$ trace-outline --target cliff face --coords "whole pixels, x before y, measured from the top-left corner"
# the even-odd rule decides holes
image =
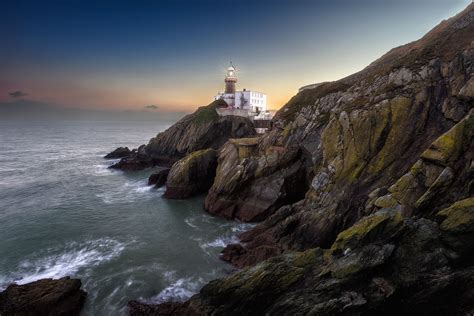
[[[187,303],[174,305],[166,313],[187,314],[363,314],[419,312],[466,313],[474,309],[474,293],[470,289],[474,283],[473,253],[474,133],[474,4],[470,4],[462,13],[440,24],[420,40],[394,49],[362,71],[339,81],[324,83],[298,93],[275,116],[272,130],[260,138],[251,150],[240,151],[239,144],[228,142],[219,153],[216,178],[206,200],[206,209],[213,214],[249,221],[264,220],[258,226],[240,236],[244,245],[230,245],[224,250],[223,259],[245,269],[224,279],[213,281]]]
[[[125,170],[138,170],[157,165],[171,165],[188,154],[195,151],[208,148],[217,149],[223,145],[230,138],[237,138],[255,135],[255,129],[252,122],[247,118],[235,116],[231,116],[219,117],[214,109],[223,101],[219,100],[214,102],[207,106],[199,108],[197,111],[185,117],[166,130],[150,140],[148,144],[141,146],[112,167],[113,168]]]
[[[304,199],[295,204],[289,204],[278,211],[265,213],[268,219],[241,237],[247,247],[233,252],[237,255],[230,260],[241,265],[252,264],[265,257],[262,253],[273,255],[290,249],[303,250],[312,247],[329,247],[339,232],[353,224],[364,215],[370,214],[371,209],[365,207],[369,200],[385,194],[392,183],[406,173],[433,141],[465,117],[474,104],[472,98],[474,47],[474,20],[473,4],[458,16],[442,23],[420,40],[393,50],[361,72],[336,82],[324,83],[313,89],[303,90],[278,112],[274,121],[275,128],[261,139],[258,154],[251,160],[260,161],[272,161],[278,167],[263,174],[267,179],[281,172],[286,162],[283,158],[271,159],[272,148],[304,153],[305,162],[311,162],[306,174],[311,180]],[[229,188],[217,181],[211,189],[206,206],[214,215],[226,210],[218,208],[231,198],[237,209],[244,204],[239,198],[246,195],[246,191],[239,188],[243,181],[238,181]],[[241,168],[246,188],[257,186],[262,173],[251,171],[246,160],[231,161],[222,151],[218,170],[225,169],[237,173]],[[434,201],[430,204],[428,200],[418,204],[406,204],[407,213],[419,213],[430,207],[434,208],[431,213],[444,206],[448,201],[442,203]],[[466,196],[466,190],[454,194],[450,200]],[[429,171],[430,181],[436,180],[434,169]]]

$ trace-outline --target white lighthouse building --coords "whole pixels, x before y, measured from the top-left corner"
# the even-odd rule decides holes
[[[218,109],[219,114],[224,115],[235,115],[261,117],[267,115],[267,95],[261,92],[244,89],[241,91],[236,91],[236,85],[237,79],[235,75],[235,67],[231,64],[228,68],[224,83],[225,81],[225,91],[217,94],[214,99],[217,100],[224,100],[227,104],[227,108]]]

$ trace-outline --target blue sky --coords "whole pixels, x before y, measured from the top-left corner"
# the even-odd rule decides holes
[[[149,104],[155,104],[166,110],[191,110],[197,106],[209,103],[215,93],[223,88],[224,70],[231,59],[238,68],[238,87],[267,92],[271,108],[278,108],[304,84],[338,79],[361,69],[393,47],[417,39],[438,23],[463,9],[471,0],[400,0],[396,1],[354,0],[339,0],[209,1],[33,1],[2,1],[0,16],[0,33],[2,40],[0,55],[0,101],[10,100],[9,91],[23,90],[31,99],[58,105],[100,108],[140,108]]]

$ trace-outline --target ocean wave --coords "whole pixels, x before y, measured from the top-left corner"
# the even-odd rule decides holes
[[[93,240],[83,243],[74,242],[67,245],[65,249],[61,249],[58,254],[52,254],[40,257],[34,254],[32,259],[25,260],[20,263],[16,272],[12,273],[8,276],[4,276],[0,277],[0,290],[11,283],[23,284],[28,283],[45,278],[60,278],[66,276],[75,276],[80,270],[94,267],[109,261],[119,256],[125,248],[126,244],[110,239],[99,239]],[[52,253],[58,252],[58,249],[45,250]]]
[[[109,204],[119,203],[124,202],[129,202],[145,198],[149,198],[156,197],[156,194],[151,194],[153,190],[153,186],[147,185],[146,181],[142,180],[141,181],[127,182],[121,186],[117,188],[110,188],[110,190],[106,192],[96,194],[96,196],[102,199],[104,203]]]
[[[109,165],[105,164],[98,164],[93,166],[94,167],[94,171],[93,174],[96,175],[102,176],[103,175],[112,175],[113,173],[111,169],[109,169]]]
[[[237,236],[221,236],[210,242],[205,243],[201,244],[201,247],[204,248],[223,248],[227,246],[229,244],[237,243],[239,242],[239,238],[238,240]]]
[[[157,295],[145,301],[150,303],[157,304],[170,301],[184,301],[188,299],[199,291],[199,290],[205,282],[203,278],[179,278],[170,285],[164,289]]]

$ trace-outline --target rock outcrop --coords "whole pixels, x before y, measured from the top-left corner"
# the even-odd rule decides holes
[[[474,68],[474,4],[470,4],[462,13],[441,23],[419,40],[394,49],[358,73],[338,81],[319,84],[302,90],[276,114],[270,132],[248,144],[230,141],[220,150],[216,179],[206,199],[206,209],[213,214],[249,221],[264,220],[240,237],[242,244],[229,245],[223,252],[222,258],[244,269],[227,277],[213,281],[188,301],[174,306],[154,306],[156,313],[180,315],[230,315],[253,314],[283,315],[294,314],[331,315],[470,314],[474,313],[474,244],[473,235],[474,157],[474,98],[472,93]]]
[[[255,135],[255,129],[252,122],[248,118],[236,116],[226,116],[220,117],[215,110],[224,101],[218,100],[207,106],[201,107],[195,112],[183,118],[165,131],[160,133],[155,137],[150,140],[148,144],[141,146],[130,155],[111,167],[112,168],[124,170],[139,170],[157,165],[166,166],[170,166],[175,162],[189,154],[195,151],[203,149],[218,149],[230,138],[240,138]]]
[[[81,289],[81,281],[77,279],[72,279],[67,277],[56,280],[50,279],[44,279],[22,285],[11,284],[7,289],[0,293],[0,315],[5,316],[23,316],[46,315],[54,316],[55,315],[79,315],[85,301],[86,293]]]
[[[168,175],[170,171],[170,168],[164,168],[150,175],[148,181],[148,185],[153,185],[156,187],[154,188],[159,188],[166,184],[166,182]]]
[[[216,178],[205,201],[205,208],[209,213],[227,218],[234,218],[249,222],[262,220],[282,206],[303,199],[309,184],[307,180],[307,163],[303,152],[298,148],[290,148],[279,146],[270,146],[264,150],[260,140],[253,137],[229,141],[220,152]]]
[[[105,159],[115,159],[127,157],[131,155],[132,153],[132,151],[127,147],[119,147],[110,153],[104,156]]]
[[[163,196],[170,199],[184,199],[200,193],[205,193],[212,185],[216,173],[217,161],[217,151],[213,149],[204,149],[191,153],[184,158],[176,162],[172,167],[168,175],[166,185],[166,190]]]

